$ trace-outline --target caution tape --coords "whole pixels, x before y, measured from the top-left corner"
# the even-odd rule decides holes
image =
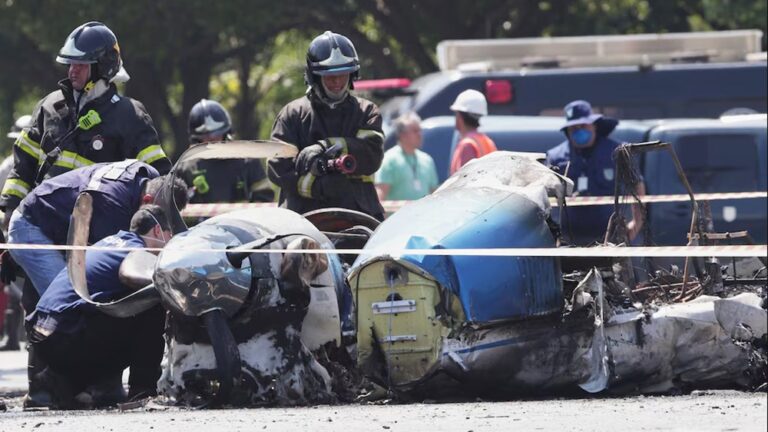
[[[190,251],[201,253],[246,252],[275,254],[294,253],[319,254],[351,254],[355,255],[400,257],[405,255],[414,256],[498,256],[514,257],[518,256],[531,257],[697,257],[761,257],[768,256],[768,245],[733,245],[711,246],[662,246],[640,247],[606,246],[583,247],[539,248],[478,248],[456,249],[262,249],[255,250],[210,248],[190,249],[175,249],[86,246],[19,244],[0,244],[0,249],[68,250],[94,250],[105,251],[128,250],[142,250],[152,252],[157,252],[165,250]]]
[[[236,210],[250,209],[268,207],[275,207],[276,203],[218,203],[214,204],[189,204],[181,214],[185,217],[210,217]],[[768,198],[768,192],[762,191],[752,192],[710,193],[694,194],[696,201],[729,200],[764,198]],[[567,198],[566,203],[568,207],[598,205],[614,205],[614,196],[577,196]],[[667,195],[646,195],[641,198],[644,203],[678,202],[685,202],[691,200],[688,194],[669,194]],[[381,203],[385,211],[391,213],[414,201],[399,200],[397,201],[385,201]],[[557,206],[557,200],[550,199],[551,206]]]
[[[711,193],[694,194],[695,200],[700,201],[727,200],[762,198],[768,198],[768,192],[762,191],[756,191],[752,192]],[[566,201],[567,206],[611,205],[615,202],[614,197],[610,196],[590,197],[586,196],[568,197]],[[671,194],[667,195],[645,195],[641,197],[642,203],[680,202],[690,201],[690,196],[686,194]],[[552,205],[558,205],[554,199],[550,201]]]

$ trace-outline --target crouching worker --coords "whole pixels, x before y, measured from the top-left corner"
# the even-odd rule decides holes
[[[164,347],[163,333],[165,313],[160,304],[131,318],[117,318],[104,314],[82,299],[75,291],[65,267],[53,280],[41,297],[35,310],[27,319],[27,328],[36,351],[48,365],[34,381],[52,396],[52,408],[66,409],[108,405],[120,401],[114,394],[109,396],[111,400],[98,400],[94,395],[82,392],[87,388],[121,374],[125,368],[130,368],[128,399],[136,399],[155,395]],[[88,290],[94,301],[107,302],[119,299],[134,291],[120,281],[119,274],[120,266],[132,248],[162,248],[172,235],[166,215],[159,206],[150,204],[141,207],[132,217],[129,231],[120,231],[99,241],[95,245],[116,250],[90,250],[86,252],[85,267]]]

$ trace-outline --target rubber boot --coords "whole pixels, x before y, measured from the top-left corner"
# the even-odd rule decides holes
[[[42,372],[48,367],[37,352],[36,354],[35,344],[31,343],[27,345],[28,355],[27,373],[28,377],[28,392],[23,401],[23,405],[24,409],[39,408],[51,408],[54,404],[54,398],[50,391],[48,384],[42,378]]]
[[[87,387],[84,391],[75,396],[75,400],[84,408],[100,408],[114,405],[127,401],[126,392],[122,382],[122,372],[104,379]]]

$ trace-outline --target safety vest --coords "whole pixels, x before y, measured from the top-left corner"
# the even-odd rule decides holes
[[[475,151],[478,158],[495,151],[497,151],[495,144],[487,135],[477,132],[471,132],[460,140],[453,154],[450,167],[450,173],[453,174],[467,161],[462,161],[460,157],[460,150],[463,145],[470,145]]]

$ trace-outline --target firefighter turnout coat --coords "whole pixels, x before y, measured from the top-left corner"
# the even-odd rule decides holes
[[[383,159],[383,144],[382,119],[375,104],[367,100],[350,95],[333,108],[321,102],[311,92],[306,96],[295,100],[286,105],[277,116],[272,131],[272,139],[295,145],[300,150],[321,141],[326,148],[337,144],[341,144],[341,153],[355,156],[357,169],[350,175],[335,173],[317,176],[310,173],[301,176],[297,175],[294,158],[272,159],[269,163],[269,179],[281,188],[279,201],[280,205],[300,213],[322,208],[337,207],[359,211],[383,220],[383,210],[374,188],[373,175],[379,168]]]
[[[157,133],[150,117],[140,102],[118,94],[115,85],[99,81],[78,111],[74,92],[68,79],[59,82],[60,89],[51,93],[40,101],[34,110],[32,126],[21,133],[14,146],[14,166],[3,188],[0,206],[7,210],[17,207],[19,202],[41,181],[70,170],[98,163],[136,159],[151,165],[163,175],[170,170],[171,164],[160,145]],[[44,165],[49,168],[41,178],[41,169]]]

